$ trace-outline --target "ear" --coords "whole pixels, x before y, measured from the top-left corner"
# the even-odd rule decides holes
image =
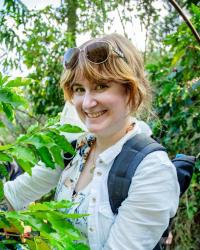
[[[131,105],[130,102],[131,104],[130,100],[131,96],[130,91],[130,87],[127,85],[125,85],[125,91],[126,99],[126,103],[130,110],[131,109]]]

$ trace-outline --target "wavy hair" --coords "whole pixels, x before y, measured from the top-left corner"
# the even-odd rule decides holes
[[[97,65],[92,63],[85,57],[84,53],[80,53],[79,56],[78,61],[75,67],[71,69],[65,69],[61,77],[60,83],[62,88],[63,88],[65,99],[71,101],[73,97],[72,87],[73,83],[85,78],[92,84],[100,82],[113,82],[124,85],[126,89],[129,96],[128,105],[130,105],[131,113],[138,117],[142,115],[146,116],[150,113],[151,109],[152,95],[152,91],[148,81],[145,75],[144,66],[143,60],[141,55],[136,48],[128,39],[117,33],[112,33],[114,34],[105,35],[101,38],[92,39],[88,41],[78,48],[83,49],[89,44],[98,41],[106,41],[110,43],[114,48],[116,48],[122,52],[126,59],[126,61],[122,58],[118,56],[114,53],[110,53],[110,54],[106,62]]]

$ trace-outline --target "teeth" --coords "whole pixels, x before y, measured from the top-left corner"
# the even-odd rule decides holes
[[[106,112],[104,111],[100,111],[102,112],[92,113],[89,114],[88,112],[87,115],[90,119],[91,118],[96,118],[104,114]]]

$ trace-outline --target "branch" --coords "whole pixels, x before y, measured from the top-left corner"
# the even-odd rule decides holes
[[[190,21],[183,12],[183,11],[176,1],[174,0],[169,0],[169,1],[177,11],[182,17],[190,29],[194,35],[197,41],[200,43],[200,37],[197,31]]]
[[[4,52],[1,56],[0,54],[0,59],[4,57],[7,53],[6,51],[5,54]]]
[[[128,38],[125,28],[125,26],[122,18],[120,14],[119,8],[117,6],[117,12],[120,19],[121,25],[122,23],[123,32],[125,37]]]
[[[32,119],[37,120],[35,121],[40,122],[40,119],[38,119],[34,116],[33,116],[27,112],[23,110],[20,109],[16,109],[17,111],[25,114],[31,118]]]

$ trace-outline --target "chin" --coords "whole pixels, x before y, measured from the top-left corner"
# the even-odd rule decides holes
[[[87,126],[88,131],[96,135],[104,135],[105,133],[105,128],[101,128],[98,126]]]

